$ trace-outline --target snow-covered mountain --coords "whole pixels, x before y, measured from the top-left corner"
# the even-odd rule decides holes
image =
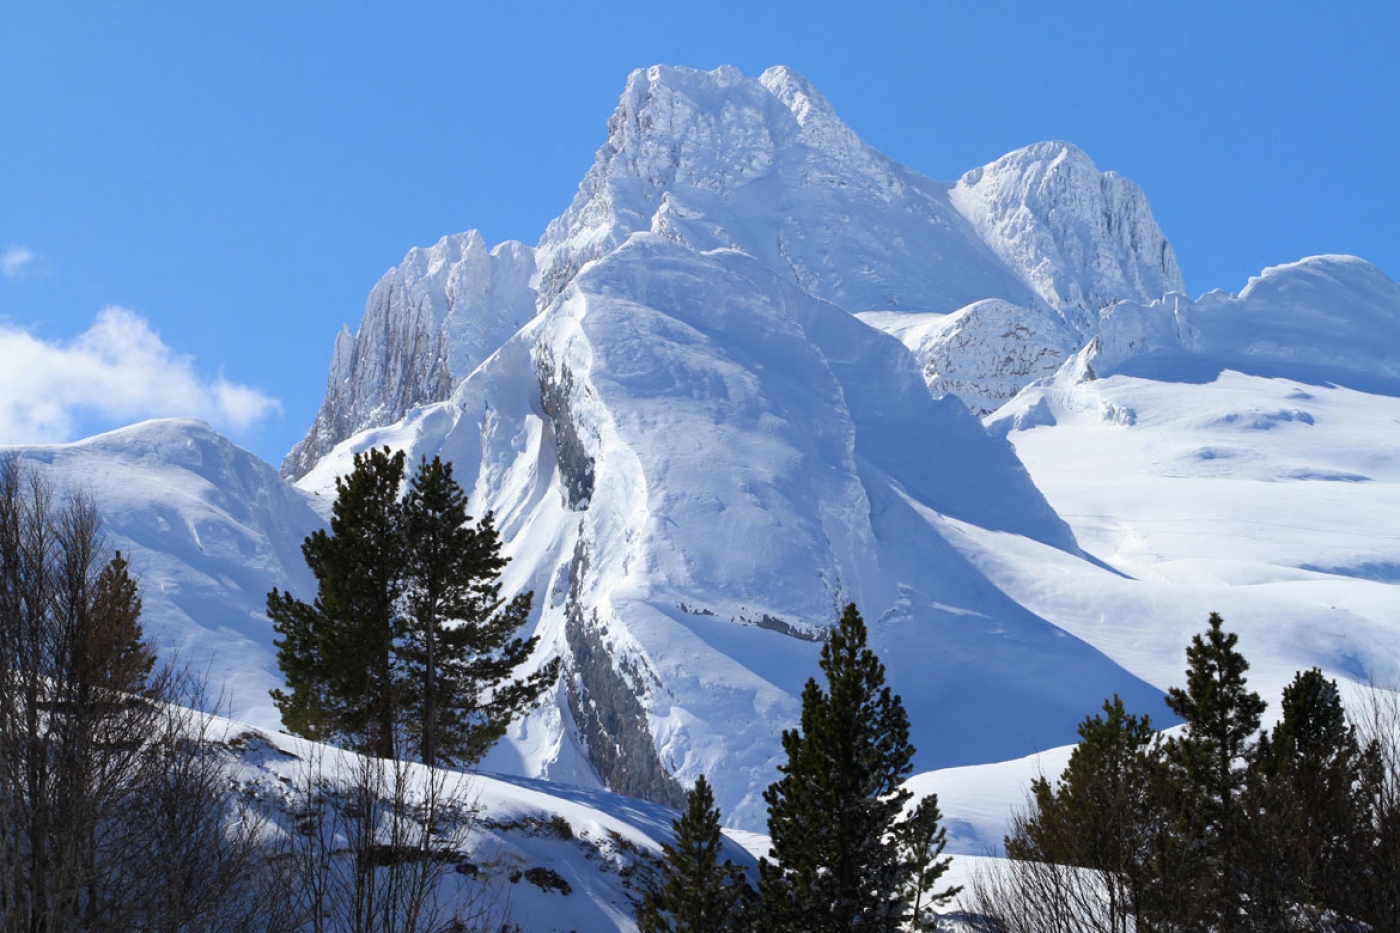
[[[732,249],[700,254],[656,233],[640,233],[581,271],[553,304],[465,381],[449,402],[426,408],[397,427],[368,431],[340,446],[301,481],[302,488],[325,491],[356,449],[384,443],[451,458],[478,508],[491,508],[510,547],[515,584],[544,594],[540,625],[544,651],[564,656],[567,670],[556,709],[503,747],[488,764],[670,801],[701,772],[709,774],[726,814],[740,827],[762,827],[761,793],[774,775],[777,736],[797,717],[801,687],[815,672],[820,634],[854,600],[877,622],[875,638],[899,690],[919,709],[914,732],[926,767],[1008,757],[1071,738],[1078,712],[1114,690],[1153,703],[1156,693],[1090,648],[1003,598],[948,540],[963,523],[1079,555],[1073,537],[1045,503],[1004,441],[992,439],[959,402],[932,399],[905,347]]]
[[[850,312],[946,315],[959,309],[978,320],[983,299],[1000,299],[1040,333],[1071,322],[1055,366],[1092,334],[1099,309],[1120,298],[1151,300],[1183,286],[1173,255],[1138,186],[1112,173],[1100,174],[1085,154],[1063,142],[1029,147],[971,172],[955,185],[928,179],[873,150],[843,123],[821,93],[790,68],[773,67],[754,80],[727,66],[708,72],[660,65],[631,74],[592,166],[568,209],[548,226],[534,250],[512,241],[490,250],[474,230],[413,251],[372,290],[358,334],[343,331],[336,341],[325,402],[312,429],[282,464],[285,475],[299,478],[336,443],[363,429],[390,424],[418,405],[442,400],[537,309],[546,310],[586,263],[609,254],[638,232],[652,232],[698,252],[737,248],[783,279]],[[999,403],[1044,371],[1001,352],[1009,341],[979,322],[975,346],[936,334],[916,348],[931,386]]]
[[[1237,630],[1266,696],[1307,665],[1350,679],[1400,679],[1399,539],[1400,477],[1393,443],[1400,412],[1400,286],[1360,259],[1321,256],[1267,270],[1239,293],[1187,297],[1174,257],[1140,190],[1063,142],[1031,145],[947,184],[926,179],[868,148],[803,78],[781,67],[759,76],[659,67],[633,73],[578,195],[533,248],[462,233],[412,253],[373,289],[357,333],[337,337],[325,402],[310,433],[282,465],[294,488],[196,422],[151,423],[69,446],[21,449],[20,456],[97,496],[112,536],[143,576],[150,629],[226,685],[235,716],[275,726],[266,690],[278,680],[262,599],[273,586],[314,594],[298,550],[356,451],[382,444],[453,461],[477,514],[492,510],[511,556],[506,588],[536,592],[537,663],[562,656],[566,673],[555,693],[492,753],[487,769],[672,802],[703,771],[730,825],[762,829],[762,801],[827,626],[855,600],[912,719],[921,786],[939,788],[961,852],[986,852],[1040,752],[1073,740],[1076,723],[1113,692],[1166,725],[1160,691],[1179,681],[1184,643],[1218,609]]]

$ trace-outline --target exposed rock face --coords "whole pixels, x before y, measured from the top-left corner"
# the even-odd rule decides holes
[[[1100,173],[1086,154],[1067,142],[1044,142],[1023,148],[965,174],[950,192],[951,199],[995,253],[1051,307],[1066,313],[1081,330],[1091,330],[1101,310],[1119,299],[1149,300],[1186,289],[1173,250],[1156,223],[1140,186],[1112,172]]]
[[[417,406],[445,400],[455,386],[534,315],[534,293],[529,283],[534,272],[533,251],[519,242],[508,242],[490,250],[477,230],[444,238],[431,248],[410,250],[402,264],[386,273],[372,290],[357,334],[344,327],[335,342],[325,400],[308,435],[289,453],[281,468],[284,475],[296,478],[305,474],[332,446],[359,430],[393,423]]]

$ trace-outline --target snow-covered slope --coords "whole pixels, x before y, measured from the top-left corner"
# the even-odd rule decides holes
[[[864,608],[895,685],[912,706],[922,767],[1014,756],[1071,738],[1080,711],[1115,690],[1151,703],[1157,695],[1085,645],[1005,599],[950,543],[963,524],[1077,555],[1077,546],[1003,442],[992,439],[958,402],[933,400],[903,345],[805,293],[738,250],[697,253],[660,234],[642,233],[582,271],[551,306],[464,383],[450,403],[426,409],[397,429],[366,432],[340,447],[301,483],[324,490],[354,450],[389,441],[418,454],[451,456],[479,508],[493,509],[513,555],[515,580],[545,595],[539,628],[546,650],[566,657],[565,685],[552,711],[528,725],[491,763],[582,783],[596,775],[612,788],[671,802],[701,772],[709,773],[728,820],[744,828],[762,827],[761,791],[774,778],[778,735],[796,718],[802,684],[817,671],[818,638],[849,600]]]
[[[431,772],[420,765],[402,765],[399,774],[385,773],[383,797],[390,798],[397,780],[404,798],[417,804],[432,790],[441,810],[460,818],[442,820],[435,830],[435,846],[443,867],[428,879],[439,905],[464,905],[483,930],[526,930],[536,933],[636,933],[635,906],[656,876],[664,844],[673,842],[672,822],[679,814],[660,806],[603,791],[491,773]],[[301,849],[315,823],[307,817],[306,794],[309,787],[362,786],[378,766],[354,754],[212,716],[200,722],[230,775],[229,805],[253,811],[275,859],[304,870],[318,863],[317,855]],[[756,884],[756,857],[733,838],[726,838],[720,855],[747,869]],[[334,809],[338,796],[321,793],[316,798],[329,833],[343,832]],[[346,843],[345,834],[334,841],[338,852]],[[396,893],[381,890],[380,898],[394,898]]]
[[[1179,668],[1176,647],[1215,609],[1243,632],[1241,647],[1255,664],[1268,696],[1300,669],[1317,664],[1332,675],[1400,683],[1400,606],[1394,598],[1400,564],[1400,462],[1394,445],[1400,416],[1400,288],[1368,263],[1345,257],[1316,257],[1265,271],[1236,297],[1214,292],[1195,302],[1173,296],[1151,305],[1121,303],[1106,317],[1102,335],[1053,377],[1029,387],[988,420],[993,432],[1006,434],[1059,514],[1071,523],[1083,548],[1125,575],[1113,578],[1085,569],[1075,588],[1046,587],[1044,569],[1028,571],[1018,564],[1059,560],[1045,548],[1032,555],[987,541],[977,562],[1016,599],[1099,647],[1148,681],[1163,687]],[[1130,623],[1151,610],[1151,627]]]
[[[314,581],[299,553],[303,538],[322,524],[307,495],[284,483],[273,468],[228,441],[202,421],[166,420],[146,422],[71,444],[0,449],[0,456],[15,455],[59,491],[85,492],[98,503],[108,548],[123,551],[140,583],[145,630],[163,660],[184,662],[208,677],[211,696],[222,699],[236,718],[271,729],[281,724],[267,691],[282,685],[276,662],[271,625],[265,614],[267,592],[274,587],[314,593]]]

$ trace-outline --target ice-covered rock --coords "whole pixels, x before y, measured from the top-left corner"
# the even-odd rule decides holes
[[[1186,289],[1173,250],[1154,219],[1140,186],[1113,172],[1099,172],[1087,154],[1065,142],[1043,142],[1017,150],[985,166],[967,172],[950,191],[950,198],[996,254],[1051,306],[1067,314],[1084,332],[1091,332],[1100,311],[1119,299],[1149,300]]]
[[[363,429],[393,423],[418,406],[444,400],[464,377],[534,315],[535,294],[530,284],[534,271],[533,250],[512,240],[490,249],[477,230],[444,238],[430,248],[413,248],[400,265],[388,271],[371,291],[359,329],[354,335],[344,327],[336,338],[327,385],[327,395],[308,435],[289,452],[282,466],[283,473],[294,478],[303,475],[338,442]]]

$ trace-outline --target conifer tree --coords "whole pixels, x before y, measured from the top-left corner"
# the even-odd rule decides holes
[[[1199,924],[1223,931],[1239,929],[1244,922],[1243,906],[1247,899],[1243,844],[1246,815],[1239,803],[1246,779],[1245,762],[1252,749],[1266,703],[1247,687],[1245,674],[1250,664],[1236,648],[1238,635],[1224,631],[1222,617],[1211,612],[1206,633],[1195,635],[1187,649],[1187,687],[1170,689],[1165,699],[1170,709],[1185,721],[1185,733],[1165,744],[1176,796],[1173,809],[1178,818],[1181,844],[1196,854],[1194,876],[1185,882],[1199,911]]]
[[[1202,829],[1214,837],[1226,834],[1236,818],[1236,802],[1244,782],[1244,759],[1259,729],[1261,715],[1268,704],[1246,686],[1247,660],[1236,649],[1238,635],[1225,632],[1220,614],[1210,613],[1207,633],[1195,635],[1187,649],[1187,687],[1168,690],[1166,705],[1186,722],[1186,733],[1168,744],[1168,752],[1194,808],[1205,821]]]
[[[902,861],[912,868],[904,888],[904,899],[909,908],[911,928],[916,931],[933,931],[939,923],[932,909],[945,903],[962,890],[960,886],[935,891],[937,883],[951,865],[951,857],[941,858],[947,842],[947,830],[941,823],[942,817],[936,794],[930,794],[920,800],[911,813],[895,827],[894,833]]]
[[[345,742],[355,749],[383,758],[397,757],[395,729],[399,687],[394,672],[394,644],[406,630],[400,603],[405,584],[406,544],[399,496],[405,469],[405,454],[384,448],[356,454],[352,473],[338,478],[329,531],[317,530],[303,542],[302,552],[318,583],[318,596],[311,606],[275,589],[268,596],[268,613],[281,640],[276,642],[279,662],[291,693],[272,691],[288,730],[315,740]]]
[[[314,739],[341,742],[384,759],[409,751],[429,764],[473,764],[505,733],[511,719],[533,704],[558,677],[557,658],[525,678],[511,679],[515,669],[529,657],[539,641],[515,636],[529,617],[531,593],[504,600],[499,575],[506,562],[490,514],[474,526],[467,512],[467,498],[454,479],[450,464],[423,459],[404,496],[405,456],[385,448],[356,455],[351,474],[338,479],[330,530],[313,533],[303,544],[303,552],[320,585],[313,605],[275,589],[268,597],[268,612],[279,635],[279,661],[290,690],[272,692],[288,730]]]
[[[1129,713],[1118,695],[1103,703],[1103,714],[1086,718],[1077,729],[1081,739],[1055,785],[1042,776],[1032,782],[1028,812],[1015,818],[1005,845],[1009,859],[1074,868],[1074,873],[1031,872],[1024,898],[1053,898],[1060,903],[1038,905],[1045,915],[1061,908],[1078,910],[1082,879],[1091,887],[1091,900],[1103,902],[1097,915],[1110,930],[1133,930],[1135,917],[1171,903],[1159,882],[1168,866],[1163,864],[1164,807],[1160,799],[1161,765],[1150,718]],[[1049,877],[1055,884],[1035,884]]]
[[[638,933],[742,933],[752,929],[755,895],[742,868],[727,859],[719,862],[722,846],[719,809],[714,806],[713,792],[702,774],[687,798],[687,810],[673,825],[675,845],[663,844],[662,876],[658,886],[645,894],[637,909]]]
[[[828,683],[825,691],[811,678],[804,689],[800,729],[784,731],[782,742],[788,761],[778,767],[782,777],[765,791],[773,860],[760,862],[760,892],[766,929],[788,933],[843,933],[855,929],[877,933],[897,930],[909,914],[905,896],[910,880],[926,867],[895,843],[902,809],[912,794],[901,785],[912,769],[913,748],[909,743],[909,724],[901,700],[886,687],[884,666],[866,644],[866,627],[855,605],[849,605],[821,652],[821,665]]]
[[[509,680],[511,673],[534,652],[538,638],[522,639],[514,635],[527,621],[533,594],[523,592],[507,602],[501,596],[500,573],[508,561],[500,555],[500,541],[490,514],[474,527],[467,512],[467,498],[453,478],[451,465],[434,458],[430,463],[425,458],[413,480],[403,507],[408,544],[407,637],[400,651],[404,678],[409,736],[419,757],[426,763],[473,764],[503,735],[511,720],[530,705],[557,679],[559,663],[557,659],[522,680]]]
[[[1282,718],[1269,735],[1262,736],[1251,760],[1245,794],[1248,815],[1246,844],[1241,847],[1250,869],[1250,903],[1270,910],[1270,917],[1254,913],[1255,922],[1278,925],[1299,914],[1344,916],[1361,906],[1356,881],[1363,851],[1368,847],[1369,815],[1360,792],[1366,778],[1367,760],[1346,715],[1336,683],[1315,668],[1298,673],[1282,694]]]

